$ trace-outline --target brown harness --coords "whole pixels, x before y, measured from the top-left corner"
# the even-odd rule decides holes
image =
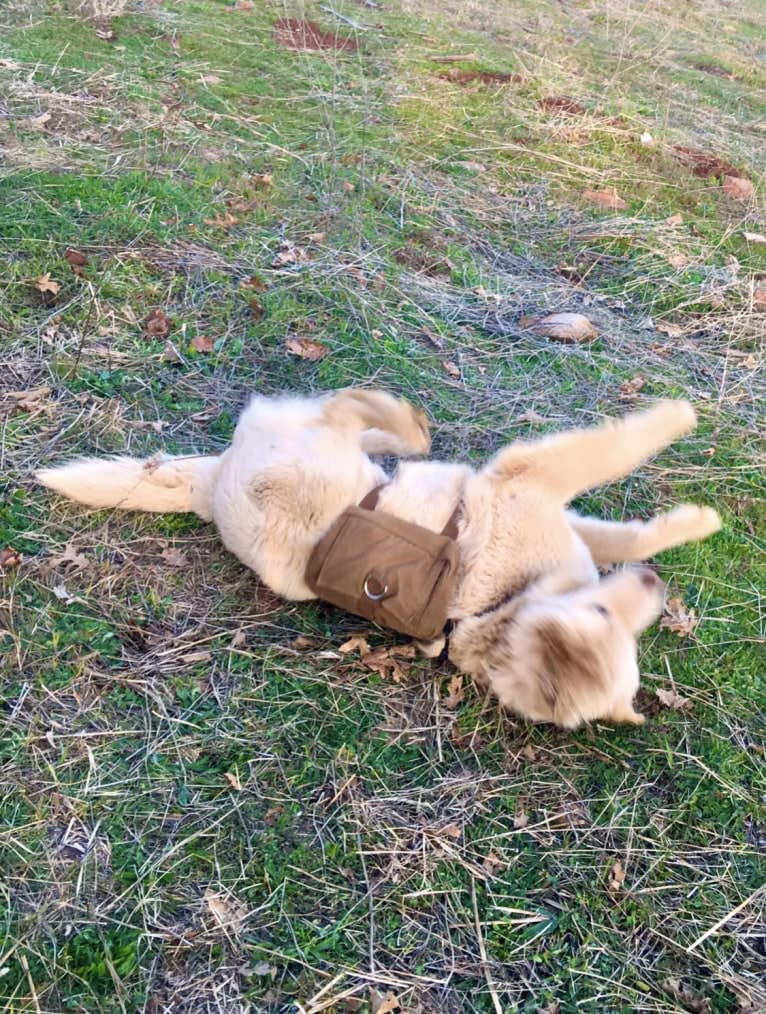
[[[433,640],[443,635],[454,594],[458,565],[457,535],[460,505],[455,509],[440,534],[376,509],[382,487],[378,486],[365,496],[359,505],[345,510],[315,547],[307,564],[306,581],[317,597],[381,625],[421,640]]]

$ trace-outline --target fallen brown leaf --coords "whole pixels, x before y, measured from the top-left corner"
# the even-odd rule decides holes
[[[639,375],[635,375],[632,379],[623,381],[620,385],[620,393],[625,400],[636,400],[639,391],[645,386],[645,379]]]
[[[573,99],[566,96],[554,96],[543,97],[538,103],[538,106],[546,112],[558,112],[569,115],[584,115],[587,111],[584,106],[577,102]]]
[[[454,709],[464,700],[465,692],[463,677],[461,674],[455,674],[450,679],[447,696],[442,699],[442,703],[445,708]]]
[[[317,232],[309,234],[308,239],[309,242],[317,244],[320,244],[324,242],[326,238],[326,232]]]
[[[214,349],[213,339],[209,336],[205,335],[197,335],[190,341],[190,347],[201,353],[211,353]]]
[[[756,286],[753,290],[753,305],[757,308],[766,308],[766,286]]]
[[[254,321],[260,321],[264,315],[264,307],[260,300],[254,297],[248,301],[249,310]]]
[[[621,890],[625,880],[625,873],[621,862],[619,860],[614,863],[612,867],[608,884],[608,889],[610,893],[617,893]]]
[[[162,550],[160,556],[166,563],[173,567],[186,567],[188,564],[188,557],[181,551],[173,547],[169,547]]]
[[[729,175],[725,175],[723,181],[722,188],[725,193],[735,199],[740,200],[749,200],[753,198],[755,192],[754,187],[751,181],[741,177],[737,177]]]
[[[86,254],[72,248],[65,250],[64,256],[75,275],[82,276],[84,267],[88,264],[88,258]]]
[[[675,226],[681,225],[683,222],[683,215],[679,213],[666,217],[665,222],[670,225]]]
[[[692,706],[691,700],[678,695],[675,690],[668,690],[661,688],[656,690],[656,695],[664,707],[677,711],[685,710]]]
[[[14,407],[17,411],[32,412],[39,411],[42,406],[42,403],[47,401],[51,390],[49,386],[42,386],[38,388],[15,392],[10,392],[10,397],[14,403]]]
[[[673,268],[680,269],[689,265],[690,259],[687,255],[680,253],[676,253],[667,257],[667,261]]]
[[[391,677],[395,683],[400,684],[406,680],[406,672],[392,655],[391,649],[381,646],[361,656],[361,662],[369,669],[378,673],[384,678]]]
[[[694,609],[687,609],[681,598],[673,597],[666,601],[663,615],[660,625],[661,629],[667,629],[681,636],[689,636],[695,629],[698,623],[697,617]]]
[[[516,421],[521,422],[525,422],[536,425],[544,423],[548,421],[546,418],[533,409],[528,409],[519,416],[518,416]]]
[[[23,557],[22,553],[7,545],[4,549],[0,550],[0,568],[7,570],[19,567],[23,561]]]
[[[312,649],[318,647],[319,643],[316,639],[304,635],[300,635],[291,642],[290,647],[297,651],[307,651]]]
[[[289,266],[297,264],[305,263],[309,260],[309,256],[305,249],[296,245],[288,240],[284,240],[280,245],[277,255],[272,263],[272,267],[277,268]]]
[[[269,287],[258,275],[253,275],[240,281],[240,286],[246,288],[250,288],[257,292],[267,291]]]
[[[167,337],[171,328],[171,320],[160,307],[151,311],[144,322],[143,331],[143,336],[150,339]]]
[[[52,556],[45,564],[46,568],[52,570],[62,567],[68,571],[75,572],[88,567],[90,562],[87,557],[80,553],[73,544],[68,542],[63,553]]]
[[[592,322],[585,315],[565,312],[553,314],[543,317],[523,317],[518,321],[521,328],[551,339],[567,343],[579,343],[592,340],[596,337],[598,332]]]
[[[51,295],[55,295],[59,292],[61,287],[59,283],[51,279],[49,272],[38,277],[34,282],[35,288],[42,293],[50,293]]]
[[[392,992],[388,992],[384,995],[378,993],[372,989],[370,991],[370,1002],[372,1014],[392,1014],[392,1012],[401,1011],[401,1005],[397,996]]]
[[[712,1014],[712,1005],[710,999],[697,996],[690,986],[684,983],[679,978],[672,976],[662,981],[661,986],[672,994],[676,1000],[680,1002],[684,1009],[692,1014]]]
[[[273,185],[273,174],[269,173],[253,173],[251,177],[253,183],[257,186],[267,187]]]
[[[212,218],[207,218],[203,219],[204,224],[217,227],[219,228],[228,229],[239,223],[239,219],[228,211],[227,211],[222,215],[217,215]]]
[[[461,374],[459,368],[454,362],[448,361],[447,362],[443,361],[442,366],[447,374],[454,378],[460,378]]]
[[[461,838],[463,833],[461,827],[455,823],[451,823],[442,827],[438,830],[439,835],[445,835],[457,839]]]
[[[247,914],[246,909],[231,896],[218,893],[208,888],[203,894],[209,910],[220,927],[235,933],[240,930]]]
[[[231,787],[237,791],[242,791],[242,785],[238,775],[232,772],[228,771],[224,772],[224,776]]]
[[[337,650],[342,654],[348,654],[353,652],[357,652],[362,656],[369,654],[370,650],[367,640],[363,635],[353,635],[350,639],[344,642]]]
[[[286,340],[285,345],[286,351],[290,354],[312,362],[317,362],[324,358],[330,351],[328,347],[318,342],[308,339],[290,337]]]
[[[519,830],[526,828],[529,822],[529,818],[526,813],[520,812],[513,817],[513,825],[514,829]]]
[[[588,201],[601,207],[614,210],[619,210],[627,208],[627,203],[618,194],[614,187],[600,190],[584,190],[582,193],[583,198]]]
[[[677,324],[661,322],[656,325],[656,330],[661,333],[665,334],[669,337],[680,337],[683,333],[683,329]]]
[[[39,116],[27,118],[24,122],[30,129],[42,131],[51,119],[51,113],[46,111],[39,115]]]

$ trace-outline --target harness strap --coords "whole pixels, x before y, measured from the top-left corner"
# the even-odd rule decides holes
[[[458,535],[458,520],[460,516],[461,504],[459,501],[441,532],[441,534],[455,541]],[[363,509],[374,511],[377,505],[381,491],[389,483],[384,483],[374,488],[360,501],[358,506]]]

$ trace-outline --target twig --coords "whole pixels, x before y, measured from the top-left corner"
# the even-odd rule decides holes
[[[489,966],[486,949],[481,930],[476,893],[476,883],[473,877],[471,879],[471,897],[474,915],[475,926],[481,961],[482,966],[490,995],[492,999],[496,1014],[503,1014],[503,1010],[499,998],[497,991],[493,983]]]
[[[688,953],[692,951],[723,926],[732,918],[746,907],[757,897],[766,890],[766,883],[763,883],[744,900],[707,930],[687,948]]]
[[[371,26],[367,25],[363,25],[359,23],[328,6],[320,5],[320,10],[330,14],[339,20],[360,31],[368,31]]]

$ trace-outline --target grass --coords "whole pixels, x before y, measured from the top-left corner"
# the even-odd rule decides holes
[[[1,542],[24,556],[0,575],[0,670],[2,674],[0,995],[7,1011],[363,1011],[453,1012],[758,1011],[765,1009],[766,696],[763,684],[764,507],[763,430],[766,244],[747,235],[766,233],[760,160],[764,119],[763,9],[753,1],[727,8],[685,5],[409,2],[336,4],[337,18],[317,3],[240,4],[196,0],[90,8],[70,0],[32,4],[11,0],[0,13],[0,87],[4,96],[0,297],[2,452]],[[283,604],[225,554],[210,529],[191,518],[88,513],[45,496],[30,479],[31,468],[79,452],[212,450],[225,445],[248,391],[321,390],[355,382],[384,384],[428,408],[438,454],[481,460],[502,441],[623,411],[656,396],[690,396],[701,412],[700,430],[634,477],[582,502],[596,515],[637,516],[685,498],[717,505],[726,529],[711,541],[663,554],[661,573],[701,621],[689,637],[656,628],[642,642],[642,730],[596,727],[571,734],[514,720],[467,688],[455,709],[444,704],[451,673],[424,661],[402,660],[403,682],[367,670],[337,649],[360,624],[324,606]],[[273,42],[276,18],[304,15],[359,42],[358,51],[291,52]],[[519,328],[522,315],[562,310],[587,313],[600,331],[590,346],[558,346]],[[749,200],[728,195],[716,176],[696,176],[677,146],[723,159],[755,185]],[[331,350],[318,364],[287,355],[285,337],[312,338]],[[158,306],[172,319],[168,342],[143,338],[142,321]],[[444,79],[453,70],[518,74],[506,84]],[[602,210],[582,194],[614,186],[626,207]],[[64,257],[70,247],[88,254],[80,276]],[[662,705],[657,689],[689,700],[679,711]],[[45,296],[33,283],[47,273],[61,288]],[[286,240],[307,253],[279,266]],[[210,337],[212,352],[195,351],[196,337]]]

